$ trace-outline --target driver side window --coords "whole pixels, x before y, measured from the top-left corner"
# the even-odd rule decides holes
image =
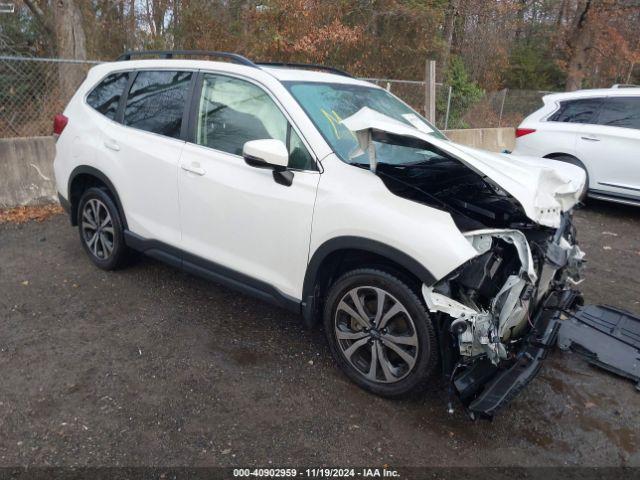
[[[313,159],[304,145],[278,107],[264,90],[249,82],[221,75],[208,74],[204,76],[198,111],[196,134],[196,143],[205,146],[241,156],[244,143],[251,140],[266,139],[277,139],[286,144],[289,152],[289,167],[299,169],[315,169]]]

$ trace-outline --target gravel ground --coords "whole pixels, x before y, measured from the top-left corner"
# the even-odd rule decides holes
[[[44,222],[0,227],[0,466],[28,465],[91,466],[242,466],[325,465],[466,466],[555,465],[640,466],[640,399],[632,383],[594,369],[572,353],[554,352],[532,384],[492,422],[470,422],[461,411],[447,415],[444,395],[437,390],[424,397],[391,402],[366,393],[347,381],[334,366],[321,330],[304,331],[297,316],[144,258],[128,269],[113,273],[100,271],[90,264],[65,216],[59,215]],[[612,304],[639,313],[640,210],[594,202],[576,215],[581,242],[588,255],[589,267],[583,289],[587,302]]]

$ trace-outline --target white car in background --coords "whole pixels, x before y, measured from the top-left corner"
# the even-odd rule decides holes
[[[543,98],[544,106],[524,119],[516,131],[516,146],[513,154],[550,158],[578,165],[586,171],[588,188],[583,192],[585,196],[628,204],[640,205],[640,88],[624,88],[615,86],[609,89],[596,89],[547,95]]]

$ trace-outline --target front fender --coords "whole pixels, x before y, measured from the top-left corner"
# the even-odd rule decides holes
[[[471,244],[458,229],[449,213],[396,195],[389,191],[380,178],[369,170],[349,165],[333,156],[324,160],[325,171],[320,179],[313,221],[312,236],[310,246],[310,267],[316,253],[329,248],[324,244],[333,245],[347,242],[344,238],[358,237],[358,244],[380,245],[385,246],[383,255],[393,251],[400,253],[406,264],[420,265],[412,268],[403,265],[418,276],[428,279],[428,283],[433,283],[478,254]]]

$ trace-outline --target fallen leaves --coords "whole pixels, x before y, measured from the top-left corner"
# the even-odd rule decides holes
[[[15,223],[20,224],[32,221],[41,222],[51,217],[51,216],[63,213],[63,210],[61,206],[57,204],[46,204],[48,205],[32,206],[22,206],[9,209],[0,209],[0,224],[7,223]]]

